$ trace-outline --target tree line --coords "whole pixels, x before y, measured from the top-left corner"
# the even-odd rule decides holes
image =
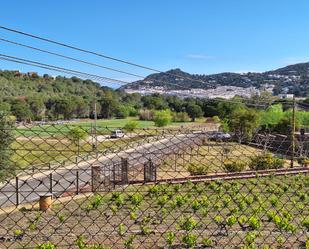
[[[245,99],[238,97],[228,100],[218,99],[180,98],[176,96],[168,96],[157,94],[145,96],[135,93],[129,94],[122,90],[116,90],[102,86],[90,80],[83,80],[76,77],[67,78],[62,76],[52,77],[46,74],[41,77],[34,73],[21,74],[17,71],[0,71],[0,110],[14,116],[17,121],[27,122],[45,120],[57,120],[61,119],[68,120],[75,118],[95,118],[95,104],[97,117],[106,119],[115,118],[137,117],[142,120],[150,120],[157,121],[158,126],[163,126],[172,121],[177,122],[192,122],[201,117],[216,117],[222,124],[223,129],[234,131],[238,127],[238,132],[248,134],[255,128],[270,129],[277,132],[288,133],[291,121],[291,102],[276,100],[270,94],[264,93],[259,96],[255,96],[250,99]],[[309,125],[308,116],[305,111],[297,111],[297,127]],[[266,111],[262,104],[270,106]],[[308,104],[309,98],[302,102]]]

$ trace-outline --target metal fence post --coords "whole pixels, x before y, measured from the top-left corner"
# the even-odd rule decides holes
[[[16,208],[19,204],[19,180],[17,176],[15,179],[15,187],[16,201]]]
[[[293,105],[292,114],[292,118],[291,123],[292,121],[291,128],[291,142],[292,152],[290,165],[292,169],[294,167],[295,147],[295,139],[296,123],[296,114],[295,116],[296,109],[296,105],[295,96],[293,96]]]
[[[123,185],[128,184],[129,180],[128,182],[128,160],[124,158],[121,158],[121,181]]]
[[[50,186],[49,191],[52,195],[53,191],[53,175],[54,174],[50,173],[49,178],[50,182]]]
[[[76,195],[80,194],[79,193],[79,172],[77,169],[76,174]]]

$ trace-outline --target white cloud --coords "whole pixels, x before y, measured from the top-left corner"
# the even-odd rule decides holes
[[[216,59],[216,57],[214,56],[209,55],[197,54],[189,54],[185,56],[185,58],[190,59],[196,59],[205,60],[209,60]]]

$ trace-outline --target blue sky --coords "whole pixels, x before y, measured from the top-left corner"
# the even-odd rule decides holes
[[[173,68],[178,68],[191,73],[203,73],[207,74],[227,71],[238,72],[271,70],[290,64],[309,61],[309,0],[303,0],[162,0],[149,1],[141,0],[115,0],[111,1],[95,0],[90,1],[74,0],[63,1],[57,0],[49,1],[33,0],[23,1],[11,0],[1,2],[0,25],[6,26],[60,41],[123,59],[150,66],[164,71]],[[24,49],[0,42],[0,53],[12,55],[79,70],[125,80],[134,80],[135,78],[72,62]],[[41,42],[8,32],[0,29],[0,37],[5,38],[98,63],[139,74],[147,75],[151,72],[124,65]],[[24,71],[44,71],[28,67],[0,61],[0,69],[20,69]],[[49,73],[53,75],[58,73]]]

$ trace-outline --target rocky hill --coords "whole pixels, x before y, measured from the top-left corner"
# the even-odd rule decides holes
[[[175,89],[180,90],[184,89],[197,88],[209,89],[224,85],[228,86],[251,87],[261,88],[265,86],[265,84],[274,85],[274,94],[285,93],[293,93],[299,96],[305,96],[309,94],[309,63],[299,63],[301,64],[290,65],[276,70],[259,73],[247,73],[243,74],[235,73],[228,73],[230,72],[209,75],[197,74],[190,74],[178,69],[173,69],[163,73],[157,73],[149,75],[145,79],[134,82],[123,87],[125,89],[139,89],[145,87],[152,87],[159,86],[168,89]]]

